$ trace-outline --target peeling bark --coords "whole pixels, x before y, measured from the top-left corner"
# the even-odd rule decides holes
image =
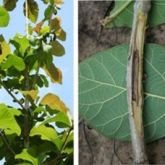
[[[129,116],[130,126],[132,145],[134,157],[134,164],[148,164],[148,160],[145,148],[144,135],[143,121],[142,117],[143,109],[143,89],[142,85],[143,69],[143,51],[145,36],[146,26],[148,14],[151,5],[151,1],[149,0],[142,1],[136,0],[134,6],[134,17],[131,36],[129,49],[129,53],[127,69],[127,84],[128,94],[127,92],[128,98],[128,104]]]

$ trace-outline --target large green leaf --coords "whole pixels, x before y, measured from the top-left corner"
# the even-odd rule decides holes
[[[41,139],[49,141],[55,144],[58,149],[60,150],[62,144],[60,138],[59,139],[57,132],[56,134],[56,130],[50,127],[46,127],[45,125],[41,125],[33,127],[30,133],[30,136],[34,136],[37,135],[41,136]]]
[[[10,40],[10,43],[14,45],[17,50],[18,48],[19,54],[20,52],[23,56],[24,54],[30,45],[29,46],[29,42],[26,36],[23,36],[19,34],[17,34],[15,35],[13,40]]]
[[[8,13],[4,7],[0,6],[0,27],[6,27],[9,23],[9,21],[10,17]]]
[[[10,54],[12,55],[9,55],[9,56],[5,62],[1,65],[3,69],[7,69],[13,66],[14,67],[19,71],[21,71],[25,69],[25,64],[22,58],[19,57],[15,55]]]
[[[83,61],[80,65],[79,82],[79,106],[80,114],[88,123],[102,134],[110,138],[115,138],[124,140],[128,140],[130,137],[130,132],[128,118],[127,98],[126,81],[126,68],[128,53],[128,45],[121,45],[110,49],[106,50],[95,55],[88,59]],[[147,76],[147,78],[144,82],[144,91],[145,95],[144,108],[144,119],[145,135],[146,141],[152,141],[160,138],[165,136],[164,121],[165,123],[165,48],[161,46],[154,44],[148,44],[145,49],[144,69]]]
[[[19,116],[21,114],[19,110],[12,108],[10,108],[3,104],[0,104],[0,129],[4,129],[6,134],[14,134],[14,133],[18,135],[20,135],[21,131],[21,130],[15,118],[15,116]]]
[[[45,119],[42,123],[43,124],[52,123],[56,123],[57,126],[63,128],[67,127],[71,127],[72,124],[67,113],[61,112],[60,112],[56,114],[57,115],[53,117],[49,117]]]
[[[133,6],[134,4],[132,0],[123,0],[121,1],[115,0],[115,5],[114,9],[110,12],[110,16],[112,16],[112,18],[110,22],[107,26],[110,27],[120,27],[125,26],[132,27],[133,15]],[[152,6],[149,15],[149,25],[153,27],[153,26],[157,26],[157,25],[165,23],[164,14],[165,16],[165,1],[159,0],[156,0],[152,1]]]
[[[32,156],[27,150],[28,149],[23,149],[23,151],[19,154],[15,155],[15,159],[21,159],[32,163],[32,165],[38,165],[38,161],[36,157]]]

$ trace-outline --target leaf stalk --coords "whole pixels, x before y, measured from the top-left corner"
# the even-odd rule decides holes
[[[116,17],[120,15],[120,13],[122,13],[133,1],[134,0],[129,0],[124,4],[115,12],[111,15],[106,17],[105,19],[101,20],[101,24],[104,26],[105,26],[111,23]]]

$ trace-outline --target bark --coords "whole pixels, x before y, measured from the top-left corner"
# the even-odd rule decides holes
[[[134,17],[131,36],[129,49],[129,53],[127,69],[127,78],[128,100],[128,104],[129,116],[130,126],[132,145],[134,157],[134,164],[148,164],[148,160],[147,155],[145,149],[144,135],[143,122],[142,116],[143,110],[143,90],[142,86],[143,68],[143,51],[145,36],[146,26],[148,14],[151,5],[151,1],[149,0],[142,1],[136,0],[134,6]]]

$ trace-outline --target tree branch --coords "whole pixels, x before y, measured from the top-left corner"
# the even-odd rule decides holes
[[[67,141],[70,134],[73,129],[73,127],[71,127],[68,132],[64,142],[61,148],[60,152],[61,154],[65,146]]]
[[[15,155],[15,151],[13,150],[9,144],[6,136],[3,130],[0,130],[0,135],[4,144],[5,144],[10,152],[14,155]]]
[[[132,29],[131,40],[130,39],[129,53],[127,69],[127,85],[128,103],[129,117],[131,133],[132,144],[134,157],[134,163],[137,164],[148,164],[148,160],[145,149],[144,134],[143,121],[142,117],[143,105],[143,89],[142,85],[143,69],[143,51],[145,36],[146,26],[148,14],[151,5],[151,1],[149,0],[142,1],[136,0],[134,6],[134,17]]]
[[[25,106],[24,104],[25,108],[24,121],[24,147],[27,148],[29,147],[29,135],[30,129],[29,116],[30,118],[29,113],[29,101],[27,96],[25,96]],[[29,78],[28,72],[28,68],[26,68],[25,73],[25,90],[29,90],[29,80],[28,76]]]
[[[4,82],[0,80],[0,83],[7,92],[13,99],[15,101],[19,104],[22,109],[26,109],[25,108],[23,105],[12,93],[6,86]]]

